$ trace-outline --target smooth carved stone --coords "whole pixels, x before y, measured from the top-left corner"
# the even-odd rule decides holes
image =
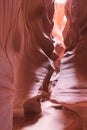
[[[25,101],[23,106],[24,110],[24,115],[26,118],[30,118],[33,117],[33,116],[38,114],[41,113],[41,107],[40,100],[40,96],[36,96],[36,97],[29,99],[26,101]]]

